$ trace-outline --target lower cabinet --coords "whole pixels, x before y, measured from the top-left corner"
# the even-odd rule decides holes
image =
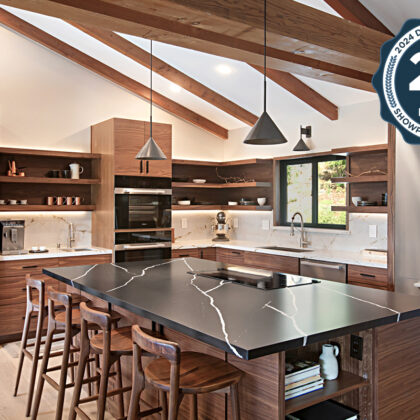
[[[245,252],[244,259],[245,265],[268,270],[291,274],[299,274],[299,258],[294,257],[290,257],[277,255],[254,252]]]
[[[37,279],[41,279],[45,281],[47,287],[51,286],[59,290],[65,291],[67,285],[41,273],[43,268],[52,267],[97,264],[111,262],[111,254],[101,254],[101,255],[54,258],[27,259],[21,260],[4,261],[0,262],[0,343],[4,343],[19,340],[22,334],[24,319],[26,311],[26,275],[28,274]],[[31,332],[34,332],[36,327],[36,317],[31,323]]]
[[[172,250],[172,258],[186,258],[188,257],[201,258],[201,250],[198,248],[190,248],[188,249],[180,249]]]
[[[388,276],[387,269],[381,268],[370,267],[355,265],[348,265],[348,271],[347,275],[348,283],[360,286],[382,289],[388,289]]]

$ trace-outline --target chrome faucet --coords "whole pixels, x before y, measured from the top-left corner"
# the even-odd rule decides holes
[[[309,241],[307,241],[306,235],[304,229],[304,223],[302,214],[299,212],[295,212],[292,217],[291,220],[291,229],[290,236],[294,236],[295,232],[294,233],[295,228],[294,224],[294,220],[296,216],[300,216],[301,222],[300,234],[301,234],[300,238],[299,243],[300,248],[306,248],[309,243]]]
[[[72,248],[74,244],[76,239],[75,238],[75,231],[73,223],[69,223],[69,237],[68,241],[69,245],[69,248]]]

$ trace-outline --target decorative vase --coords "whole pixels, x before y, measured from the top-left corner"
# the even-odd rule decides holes
[[[322,347],[322,353],[319,358],[321,374],[321,377],[327,380],[333,380],[338,377],[339,369],[338,364],[337,357],[339,353],[339,349],[338,346],[330,344],[324,344]]]

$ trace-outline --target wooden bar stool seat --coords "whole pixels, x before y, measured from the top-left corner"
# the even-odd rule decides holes
[[[107,312],[111,317],[111,322],[114,323],[118,322],[121,318],[121,315],[116,312],[112,310],[108,312],[106,309],[99,307],[95,307],[89,306],[94,310],[101,312]],[[72,310],[72,325],[81,327],[81,316],[79,307]],[[59,323],[65,325],[66,321],[66,316],[65,312],[61,312],[63,313],[59,313],[55,316],[55,320]],[[97,329],[97,326],[93,324],[89,325],[89,329]]]
[[[145,381],[157,388],[164,407],[164,419],[177,420],[179,407],[185,394],[193,394],[191,419],[198,420],[198,414],[197,395],[230,388],[232,415],[232,420],[240,420],[238,388],[243,372],[223,360],[204,354],[193,352],[180,352],[179,344],[150,336],[138,326],[133,326],[132,330],[133,348],[133,383],[128,416],[126,420],[136,420],[142,417],[139,404],[141,394],[145,388]],[[144,370],[140,359],[144,351],[153,354],[159,358],[150,362]],[[167,417],[166,400],[166,393],[169,393],[169,412]]]
[[[181,352],[180,356],[179,389],[182,394],[191,394],[208,393],[228,387],[239,382],[242,376],[242,372],[230,364],[222,360],[209,355],[195,352]],[[160,358],[153,361],[144,369],[146,380],[154,386],[167,392],[170,392],[170,376],[171,364],[166,358]]]

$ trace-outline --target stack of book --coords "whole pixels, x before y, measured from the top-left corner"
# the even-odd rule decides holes
[[[297,361],[299,362],[286,363],[285,388],[285,399],[288,400],[323,388],[324,382],[320,375],[320,367],[319,363],[308,361]]]

